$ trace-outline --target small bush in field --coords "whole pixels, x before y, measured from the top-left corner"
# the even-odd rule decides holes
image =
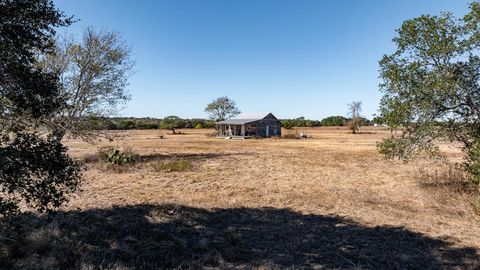
[[[153,165],[154,170],[157,172],[182,172],[187,171],[191,169],[191,162],[187,160],[179,160],[181,161],[161,162],[157,163]]]
[[[197,129],[202,129],[203,127],[202,123],[197,123],[195,127]]]
[[[132,163],[136,161],[137,157],[137,155],[135,154],[129,149],[122,151],[120,149],[116,149],[112,146],[108,147],[100,148],[98,152],[99,152],[100,159],[108,166],[120,166]]]

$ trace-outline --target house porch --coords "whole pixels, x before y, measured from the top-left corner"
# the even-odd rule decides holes
[[[237,138],[247,138],[256,136],[256,128],[254,125],[244,124],[217,124],[217,137],[224,138],[228,137]]]

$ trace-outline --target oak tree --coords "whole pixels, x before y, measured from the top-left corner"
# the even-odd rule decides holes
[[[225,96],[224,97],[220,97],[209,103],[205,109],[205,110],[209,115],[210,119],[217,121],[221,121],[237,116],[241,112],[234,101]]]
[[[383,81],[380,86],[383,96],[380,109],[383,121],[392,128],[403,128],[401,135],[393,136],[379,144],[379,150],[389,158],[398,157],[407,160],[421,154],[438,155],[437,141],[445,139],[462,144],[467,157],[463,166],[471,175],[474,181],[480,185],[480,58],[478,52],[480,45],[480,3],[473,2],[468,13],[462,18],[456,18],[450,13],[442,13],[436,16],[424,15],[404,22],[393,41],[396,45],[396,51],[389,55],[385,55],[380,62],[380,75]]]
[[[53,45],[52,41],[56,28],[71,24],[72,20],[55,8],[51,0],[0,0],[0,216],[7,216],[18,212],[20,203],[38,210],[45,210],[59,206],[67,200],[69,194],[77,190],[80,179],[80,165],[68,156],[66,147],[62,143],[62,133],[55,129],[50,128],[51,119],[62,110],[66,104],[60,90],[58,77],[54,74],[47,72],[36,66],[36,52],[48,53],[52,51]]]

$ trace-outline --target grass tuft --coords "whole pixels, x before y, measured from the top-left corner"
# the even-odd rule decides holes
[[[182,172],[190,170],[192,166],[190,161],[186,160],[181,160],[179,161],[163,162],[159,162],[154,164],[153,167],[156,172]]]

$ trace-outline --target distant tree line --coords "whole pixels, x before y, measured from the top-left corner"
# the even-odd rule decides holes
[[[127,117],[97,118],[93,118],[89,119],[90,125],[98,130],[117,130],[168,129],[175,132],[175,129],[188,128],[215,128],[215,121],[208,119],[197,118],[185,119],[175,116],[169,116],[164,118],[153,118],[147,117],[143,118]],[[346,126],[351,119],[341,116],[330,116],[320,120],[312,120],[302,117],[291,119],[282,119],[281,121],[284,128],[289,129],[295,127],[308,127],[331,126]],[[378,122],[375,122],[365,118],[363,118],[363,125],[369,126],[375,123],[382,124]]]
[[[148,117],[144,118],[126,117],[98,118],[92,118],[89,120],[92,126],[99,130],[120,130],[143,129],[168,129],[173,130],[177,128],[211,128],[215,127],[215,122],[211,120],[205,119],[184,119],[174,116],[169,116],[165,118],[152,118]]]
[[[308,127],[331,126],[346,126],[351,119],[343,116],[330,116],[320,120],[310,120],[303,117],[292,119],[283,119],[281,120],[283,128],[289,129],[295,127]],[[370,126],[374,124],[374,123],[381,124],[370,120],[366,118],[360,118],[364,126]]]

